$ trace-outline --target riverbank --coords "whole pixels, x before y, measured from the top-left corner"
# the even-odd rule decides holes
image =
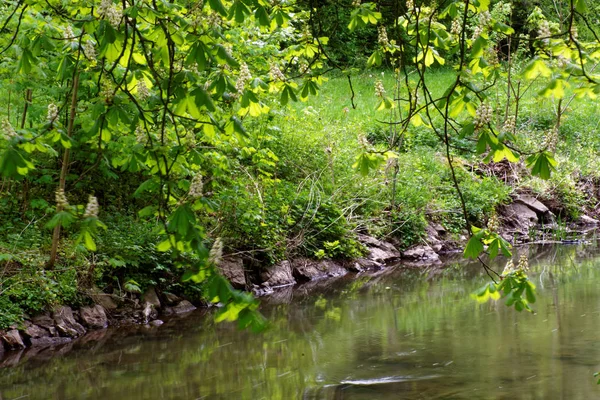
[[[372,276],[394,267],[412,268],[437,266],[444,267],[444,261],[461,252],[466,238],[451,235],[439,224],[429,223],[426,230],[427,236],[422,243],[403,251],[398,250],[395,243],[378,239],[364,234],[357,234],[356,238],[365,249],[364,257],[352,260],[340,260],[297,258],[280,262],[257,273],[250,260],[239,256],[225,256],[219,266],[221,272],[231,283],[234,288],[250,291],[256,296],[270,296],[275,299],[286,298],[290,293],[290,288],[327,286],[332,279],[349,275],[352,279],[357,277]],[[85,337],[104,337],[96,332],[112,327],[144,326],[150,328],[162,326],[165,319],[171,319],[175,316],[186,315],[200,307],[205,309],[209,304],[202,302],[192,304],[189,300],[151,285],[143,294],[130,294],[127,298],[101,292],[98,288],[90,289],[86,294],[94,303],[77,309],[64,305],[55,307],[52,311],[31,317],[25,316],[22,322],[0,332],[0,354],[32,347],[37,352],[47,349],[68,344]],[[557,223],[555,215],[545,203],[527,194],[519,194],[510,204],[502,206],[497,210],[500,223],[499,230],[502,236],[514,246],[530,243],[572,243],[594,235],[600,222],[588,216],[582,216],[579,220],[568,225]]]

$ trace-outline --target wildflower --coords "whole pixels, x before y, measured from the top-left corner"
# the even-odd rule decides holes
[[[459,36],[462,31],[462,26],[459,20],[458,19],[454,19],[452,22],[451,27],[451,33]]]
[[[385,47],[389,46],[389,40],[388,38],[387,31],[384,25],[379,25],[378,28],[378,43]]]
[[[110,0],[102,0],[100,5],[98,8],[98,13],[101,18],[106,18],[111,26],[115,27],[116,29],[119,25],[122,18],[122,10],[118,7]]]
[[[361,3],[361,0],[353,0],[352,5],[352,6],[356,8],[360,7]]]
[[[197,198],[202,197],[203,193],[203,178],[202,174],[198,173],[192,178],[192,179],[189,190],[189,196],[193,198]]]
[[[252,79],[252,76],[248,67],[246,63],[244,62],[243,62],[240,67],[240,71],[237,82],[236,83],[236,88],[237,92],[241,94],[243,92],[245,85],[248,81]]]
[[[137,82],[137,94],[141,101],[145,101],[150,95],[148,88],[144,79],[142,79]]]
[[[493,214],[490,218],[487,225],[489,231],[492,232],[497,232],[499,227],[499,220],[496,214]]]
[[[71,26],[69,25],[67,25],[63,32],[63,38],[68,41],[70,42],[74,41],[75,37]]]
[[[84,43],[83,48],[84,55],[90,60],[96,60],[96,51],[94,42],[90,40],[89,40]]]
[[[6,138],[10,139],[16,136],[17,136],[17,134],[15,130],[7,119],[2,120],[2,131],[3,131]]]
[[[222,18],[217,13],[213,12],[212,13],[208,15],[207,20],[208,24],[213,27],[215,27],[220,26],[222,22]]]
[[[48,122],[53,123],[56,119],[58,115],[59,111],[58,107],[55,104],[51,103],[50,103],[47,108],[47,118]]]
[[[61,209],[61,210],[66,208],[69,207],[69,204],[65,194],[64,189],[57,189],[55,193],[55,200],[57,205],[57,209]]]
[[[480,25],[479,25],[474,28],[472,40],[474,40],[478,38],[483,32],[483,27]]]
[[[221,238],[220,237],[215,239],[215,241],[209,253],[208,259],[208,263],[214,265],[218,265],[221,263],[223,254],[223,243]]]
[[[509,260],[506,264],[504,269],[501,275],[505,277],[506,276],[515,271],[514,265],[512,260]]]
[[[514,132],[516,128],[516,121],[515,116],[508,116],[504,122],[502,130],[505,132],[510,133],[514,133]]]
[[[86,218],[96,218],[98,217],[99,207],[98,201],[96,197],[91,195],[90,195],[88,199],[88,203],[87,203],[83,217]]]
[[[273,64],[270,67],[270,74],[273,80],[278,81],[285,81],[285,77],[284,75],[277,65]]]
[[[146,140],[147,140],[147,136],[144,131],[142,127],[138,125],[135,130],[136,140],[138,143],[145,144]]]
[[[476,128],[479,128],[490,123],[492,119],[493,111],[492,106],[483,103],[477,108],[476,113],[475,120],[474,120]]]
[[[545,20],[540,23],[540,25],[538,29],[538,38],[542,39],[543,43],[548,43],[549,41],[549,37],[552,35],[549,22]]]
[[[566,68],[568,66],[568,62],[567,58],[561,55],[559,55],[556,60],[557,62],[557,66],[562,69]]]
[[[490,23],[492,18],[490,13],[489,11],[485,11],[479,14],[479,25],[482,27],[487,27]]]
[[[528,259],[527,255],[524,254],[520,256],[519,262],[516,269],[524,272],[528,270],[529,268]]]
[[[375,92],[376,96],[382,98],[384,97],[386,92],[382,82],[381,80],[377,80],[375,84]]]
[[[409,12],[413,10],[415,7],[414,0],[407,0],[406,3],[406,7]]]
[[[547,132],[544,139],[543,145],[542,147],[550,151],[555,151],[558,140],[558,131],[555,126]]]

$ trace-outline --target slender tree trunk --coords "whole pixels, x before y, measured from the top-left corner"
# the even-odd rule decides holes
[[[77,95],[79,80],[79,74],[76,74],[73,83],[72,95],[70,111],[68,123],[67,134],[69,138],[72,136],[77,103]],[[58,223],[54,228],[52,240],[52,245],[50,257],[47,266],[48,268],[52,268],[56,261],[60,237],[61,226]],[[70,153],[69,148],[65,148],[64,150],[59,182],[58,190],[64,190],[66,185],[66,177],[68,170],[69,159]],[[63,207],[57,204],[57,212],[61,212]]]
[[[20,128],[23,129],[25,125],[28,109],[28,108],[32,101],[32,89],[27,89],[25,96],[25,102],[21,121]],[[25,179],[22,189],[22,197],[21,212],[23,218],[27,208],[27,201],[29,186],[28,181],[29,180]]]

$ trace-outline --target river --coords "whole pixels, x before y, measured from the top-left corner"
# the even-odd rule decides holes
[[[58,351],[11,353],[0,370],[0,400],[33,399],[268,399],[345,400],[404,399],[600,399],[600,388],[592,374],[600,369],[600,343],[598,336],[600,325],[600,253],[595,245],[565,245],[561,246],[534,246],[517,250],[530,253],[531,276],[538,289],[538,300],[533,306],[535,313],[519,313],[500,302],[477,304],[469,295],[489,279],[479,265],[461,263],[451,264],[443,269],[392,269],[371,277],[345,278],[282,292],[261,307],[271,326],[260,334],[239,330],[232,324],[215,324],[205,310],[183,319],[175,319],[158,328],[116,329],[93,333]]]

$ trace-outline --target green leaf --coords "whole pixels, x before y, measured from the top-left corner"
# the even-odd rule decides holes
[[[550,153],[545,151],[533,155],[527,158],[526,163],[527,167],[531,168],[531,172],[533,176],[538,176],[543,179],[549,179],[553,170],[555,170],[556,162]]]
[[[211,8],[222,16],[226,17],[228,14],[226,9],[221,0],[208,0],[208,3],[210,7]]]
[[[484,251],[484,246],[480,239],[476,236],[472,236],[467,243],[463,254],[465,258],[470,258],[475,259]]]

